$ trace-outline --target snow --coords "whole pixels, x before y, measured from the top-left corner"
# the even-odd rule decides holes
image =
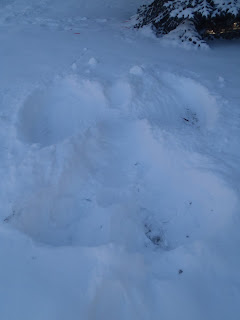
[[[139,76],[142,75],[143,72],[141,67],[139,66],[135,66],[131,67],[131,68],[129,72],[134,75],[138,76],[139,74]]]
[[[109,319],[126,320],[135,319],[238,320],[240,310],[239,259],[239,161],[240,157],[239,90],[240,71],[238,67],[240,48],[240,41],[227,41],[212,42],[210,50],[186,50],[156,38],[150,32],[130,29],[127,20],[142,2],[136,1],[61,0],[55,1],[6,0],[1,2],[0,25],[0,175],[0,320],[75,320],[79,319],[104,320]]]
[[[88,63],[89,65],[94,66],[98,63],[96,59],[93,57],[91,58],[90,58]]]

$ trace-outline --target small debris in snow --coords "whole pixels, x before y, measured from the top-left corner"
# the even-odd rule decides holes
[[[145,229],[145,234],[150,241],[156,246],[160,246],[164,247],[165,243],[164,242],[163,236],[161,231],[154,227],[156,229],[154,230],[153,231],[153,226],[148,224],[149,223],[145,223],[144,225]]]
[[[194,113],[191,109],[187,108],[186,107],[186,112],[185,117],[181,118],[186,122],[184,123],[187,123],[192,126],[196,126],[198,124],[199,120],[195,111]]]
[[[6,224],[7,223],[15,216],[15,211],[12,211],[14,212],[3,220]]]

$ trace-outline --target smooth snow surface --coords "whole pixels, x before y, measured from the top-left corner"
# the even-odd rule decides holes
[[[196,51],[170,47],[147,31],[131,30],[126,21],[143,1],[57,0],[5,0],[0,2],[0,175],[0,320],[7,320],[216,320],[238,320],[240,315],[239,195],[240,131],[239,121],[240,117],[240,70],[239,66],[240,42],[213,42],[210,50]]]

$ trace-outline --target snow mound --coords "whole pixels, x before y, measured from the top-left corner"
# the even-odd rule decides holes
[[[218,116],[218,104],[217,99],[204,85],[193,79],[181,76],[176,74],[157,71],[153,71],[143,76],[138,72],[138,77],[136,78],[135,73],[128,78],[129,83],[117,84],[118,87],[125,87],[126,92],[131,91],[131,99],[128,100],[128,110],[140,119],[146,119],[152,124],[162,127],[169,128],[178,128],[183,123],[188,125],[190,124],[198,128],[211,129],[215,126]],[[130,86],[131,90],[128,89]]]
[[[111,84],[105,84],[71,75],[64,78],[58,78],[47,87],[35,90],[26,100],[19,112],[17,124],[18,136],[25,145],[30,144],[31,151],[26,157],[16,174],[16,191],[13,215],[7,218],[10,223],[37,241],[59,246],[72,244],[94,246],[113,242],[135,248],[145,246],[172,247],[184,242],[188,230],[194,230],[197,236],[206,230],[206,221],[209,221],[208,235],[221,228],[227,220],[226,214],[235,203],[234,194],[213,174],[197,168],[198,164],[206,161],[202,157],[180,149],[174,145],[170,148],[163,137],[165,131],[171,128],[175,130],[190,127],[209,129],[213,128],[217,119],[217,101],[207,88],[193,79],[170,73],[162,73],[153,71],[145,72],[144,68],[133,67],[136,72],[130,73],[128,68],[125,79],[119,79]],[[213,231],[211,220],[215,218],[215,214],[219,215],[218,224]],[[156,208],[165,208],[163,213]]]
[[[19,112],[18,127],[19,137],[24,141],[31,144],[37,143],[44,147],[61,142],[63,140],[70,137],[77,132],[84,132],[89,126],[93,122],[100,117],[106,106],[106,101],[101,86],[97,82],[86,80],[80,80],[75,77],[70,76],[66,78],[57,80],[48,88],[38,89],[28,97]]]

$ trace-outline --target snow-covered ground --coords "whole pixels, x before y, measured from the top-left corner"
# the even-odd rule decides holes
[[[151,320],[155,319],[174,320],[238,320],[240,316],[240,232],[239,208],[240,158],[240,90],[239,41],[213,43],[210,50],[186,50],[172,46],[154,37],[148,29],[140,31],[129,29],[126,21],[143,1],[78,0],[2,0],[0,4],[0,219],[0,320]]]

